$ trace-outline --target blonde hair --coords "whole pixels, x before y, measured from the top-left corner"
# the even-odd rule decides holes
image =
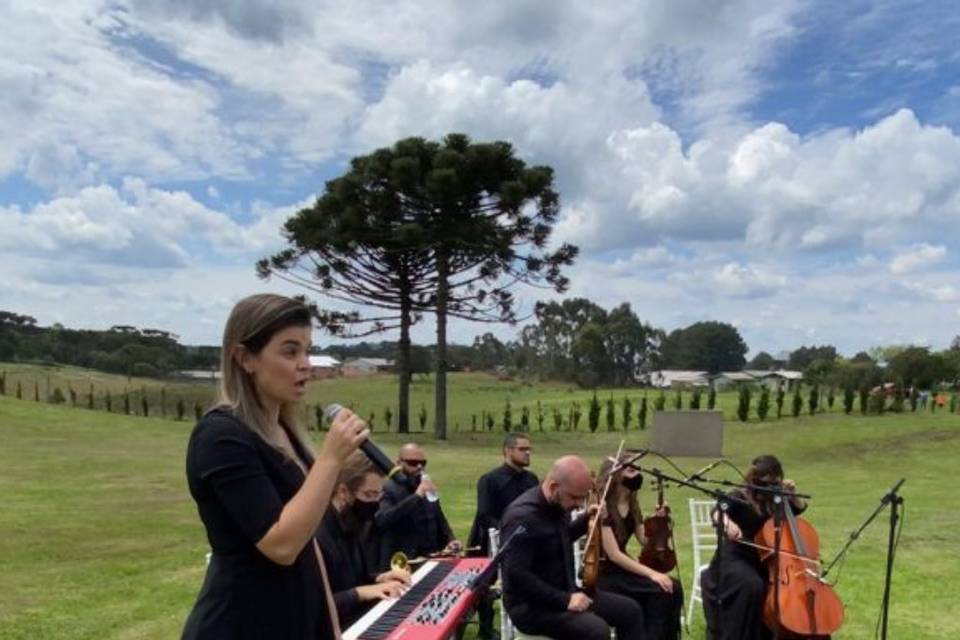
[[[242,299],[234,307],[228,319],[224,330],[221,359],[221,377],[217,407],[228,410],[267,442],[288,456],[292,453],[279,449],[269,436],[269,419],[257,390],[252,374],[248,373],[240,363],[238,347],[242,347],[252,354],[259,353],[275,333],[292,326],[312,326],[310,309],[301,300],[273,294],[257,294]],[[279,422],[313,462],[313,450],[301,420],[302,408],[299,403],[283,403],[280,408]]]
[[[344,484],[351,493],[355,493],[363,483],[368,474],[374,474],[380,477],[384,476],[383,472],[371,462],[367,456],[361,451],[354,451],[347,459],[343,465],[337,477],[336,482],[337,485]]]

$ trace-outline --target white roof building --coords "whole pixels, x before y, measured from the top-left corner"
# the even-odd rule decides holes
[[[325,355],[310,355],[309,358],[310,366],[314,368],[335,368],[341,365],[341,362],[331,356]]]

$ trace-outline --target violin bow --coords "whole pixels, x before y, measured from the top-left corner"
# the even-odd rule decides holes
[[[587,536],[586,546],[589,547],[592,541],[595,532],[599,523],[599,517],[606,500],[607,493],[610,487],[613,476],[616,472],[619,459],[626,441],[622,439],[616,453],[615,462],[611,469],[605,484],[603,492],[600,496],[597,504],[598,508],[597,512],[594,518]]]

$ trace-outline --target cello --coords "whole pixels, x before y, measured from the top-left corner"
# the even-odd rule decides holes
[[[673,525],[669,510],[664,504],[663,487],[663,481],[661,476],[657,474],[657,511],[664,510],[664,515],[654,515],[644,518],[643,523],[644,543],[639,558],[639,562],[661,573],[666,573],[674,569],[677,564],[676,554],[673,545]]]
[[[805,519],[795,516],[788,500],[783,498],[781,505],[783,512],[783,524],[773,518],[768,520],[754,538],[762,562],[767,565],[769,582],[763,608],[763,620],[766,626],[776,633],[785,632],[790,638],[827,636],[841,627],[844,616],[843,604],[831,586],[820,578],[819,537],[815,529]],[[775,551],[779,529],[779,555]]]

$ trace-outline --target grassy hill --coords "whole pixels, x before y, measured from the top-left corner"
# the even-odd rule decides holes
[[[0,563],[0,639],[67,638],[111,639],[176,637],[201,584],[206,540],[185,484],[183,466],[186,441],[192,423],[94,412],[0,396]],[[820,532],[823,558],[831,558],[896,478],[907,477],[905,523],[894,576],[890,637],[915,639],[960,637],[960,623],[951,613],[952,587],[960,575],[960,515],[952,479],[960,446],[960,415],[926,413],[863,418],[830,414],[764,423],[726,423],[725,454],[741,468],[757,453],[772,452],[782,457],[790,477],[815,497],[808,517]],[[474,484],[479,474],[498,463],[499,434],[461,431],[442,444],[423,437],[445,508],[458,535],[466,536],[475,505]],[[837,590],[847,608],[847,622],[836,638],[855,640],[873,636],[882,591],[886,530],[886,513],[861,536],[840,572]],[[550,385],[526,387],[478,376],[456,376],[451,391],[452,415],[467,416],[485,406],[502,407],[505,390],[520,402],[566,403],[589,395]],[[615,449],[622,434],[586,433],[534,433],[534,470],[541,475],[555,456],[576,451],[594,464]],[[321,383],[311,391],[311,401],[346,400],[393,393],[386,379]],[[689,590],[690,547],[687,507],[690,491],[670,489],[667,499],[674,505],[682,580]],[[402,439],[396,434],[376,434],[377,441],[392,454]],[[647,434],[635,430],[627,435],[629,445],[642,446]],[[416,392],[429,407],[428,382],[418,383]],[[703,637],[699,613],[693,622],[693,638]],[[683,468],[694,469],[705,461],[678,459]],[[649,508],[655,494],[644,489],[643,506]]]

